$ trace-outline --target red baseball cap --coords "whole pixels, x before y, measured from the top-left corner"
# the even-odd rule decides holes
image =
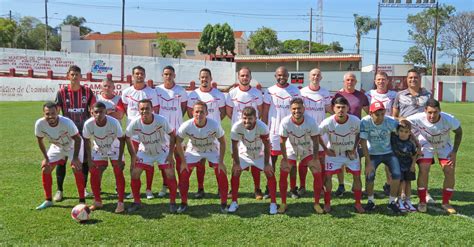
[[[376,101],[377,102],[373,102],[370,106],[370,107],[369,111],[372,113],[375,112],[379,110],[385,110],[385,108],[383,104],[383,103]]]

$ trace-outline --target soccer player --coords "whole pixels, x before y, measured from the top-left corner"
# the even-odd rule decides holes
[[[242,119],[242,112],[244,108],[249,106],[252,107],[256,110],[256,114],[257,120],[262,112],[263,102],[263,94],[259,89],[249,86],[252,78],[250,69],[247,67],[242,67],[238,72],[238,78],[239,82],[238,87],[233,88],[229,93],[226,98],[226,111],[227,115],[231,120],[232,126],[236,123]],[[262,192],[260,188],[260,176],[261,170],[256,166],[250,166],[250,170],[253,178],[254,184],[254,192],[256,200],[262,200],[263,196]]]
[[[115,86],[113,81],[109,79],[104,79],[101,84],[101,91],[97,97],[97,101],[102,102],[106,107],[106,114],[120,121],[124,118],[125,108],[121,96],[115,94],[114,89],[115,91]]]
[[[164,83],[159,86],[155,89],[158,97],[158,102],[160,106],[158,113],[167,119],[169,124],[171,128],[177,130],[183,122],[183,115],[185,114],[187,107],[187,94],[185,89],[175,83],[175,76],[176,78],[175,69],[171,66],[165,66],[162,72],[162,76]],[[162,190],[158,194],[159,198],[166,196],[167,187],[164,183]],[[181,162],[178,155],[176,150],[174,150],[174,155],[176,162],[176,164],[180,164]],[[176,166],[177,171],[179,174],[179,168],[180,167]],[[165,179],[163,176],[163,182]],[[162,175],[164,174],[162,171]]]
[[[395,213],[401,213],[395,200],[397,197],[399,189],[400,177],[400,165],[397,158],[392,150],[390,142],[391,134],[396,132],[398,122],[392,118],[385,116],[385,108],[383,103],[376,101],[370,105],[370,115],[366,116],[361,120],[360,129],[360,136],[362,148],[365,159],[366,188],[368,196],[368,202],[365,208],[365,211],[373,211],[375,208],[374,189],[374,185],[376,170],[381,163],[383,163],[388,166],[392,177],[390,187],[390,192],[388,208]]]
[[[356,89],[357,80],[355,74],[351,72],[347,72],[344,76],[343,88],[333,96],[335,98],[343,96],[342,97],[346,98],[349,103],[349,108],[348,113],[357,117],[361,120],[362,109],[368,114],[369,102],[365,94],[360,91]],[[335,192],[336,196],[342,196],[345,191],[344,180],[344,171],[340,171],[342,172],[337,174],[339,184],[338,188]]]
[[[318,126],[313,118],[305,114],[305,107],[301,98],[294,98],[290,101],[291,115],[282,119],[279,132],[281,138],[280,142],[282,153],[282,159],[280,167],[280,182],[279,186],[282,203],[277,211],[280,213],[285,213],[287,209],[286,195],[287,193],[287,177],[291,166],[296,166],[299,159],[299,166],[309,167],[313,175],[314,203],[313,207],[317,214],[325,213],[319,204],[320,196],[323,184],[322,179],[321,166],[318,155],[319,137],[319,131]]]
[[[91,106],[96,102],[96,98],[90,88],[80,85],[81,78],[81,70],[78,66],[74,65],[69,67],[67,74],[67,79],[69,80],[70,84],[60,88],[57,93],[55,102],[62,111],[62,115],[72,120],[76,126],[81,136],[82,136],[83,125],[86,120],[90,118],[90,114]],[[53,200],[58,202],[63,200],[63,185],[66,173],[66,166],[58,166],[56,170],[57,184],[58,189]],[[88,172],[88,166],[85,162],[80,170],[83,172],[84,182],[84,189],[86,188]],[[85,192],[86,196],[90,193]],[[87,160],[86,156],[83,160]]]
[[[320,86],[320,82],[323,78],[320,69],[314,67],[309,73],[310,82],[309,85],[301,89],[301,95],[304,103],[305,109],[305,113],[313,118],[318,126],[326,117],[326,112],[332,113],[331,102],[332,98],[328,90]],[[308,169],[302,162],[298,168],[300,183],[300,187],[298,191],[298,196],[303,196],[305,192],[306,184],[306,177]],[[323,146],[319,145],[319,152],[318,156],[322,165],[324,171],[325,157]],[[327,143],[327,136],[322,136],[324,142]]]
[[[270,149],[269,132],[268,128],[262,121],[257,119],[257,113],[255,108],[251,106],[246,106],[241,111],[242,119],[234,124],[231,131],[232,147],[232,156],[233,160],[231,184],[232,200],[228,210],[230,212],[235,212],[239,207],[237,202],[238,198],[238,193],[240,181],[240,177],[242,170],[251,169],[254,167],[259,171],[263,170],[267,178],[271,200],[269,212],[272,215],[277,213],[276,194],[276,180],[273,168],[270,164]]]
[[[188,95],[187,110],[189,119],[193,117],[194,105],[197,101],[201,101],[206,103],[208,111],[208,118],[209,118],[215,121],[220,125],[222,119],[226,116],[225,99],[224,94],[217,89],[211,86],[212,79],[212,75],[210,70],[206,68],[202,68],[199,73],[200,87],[192,92]],[[198,190],[196,194],[195,193],[195,198],[199,199],[205,196],[204,186],[205,170],[205,165],[206,164],[202,163],[196,166],[196,172],[198,183]]]
[[[366,92],[366,96],[367,96],[370,104],[376,102],[380,102],[384,105],[385,111],[385,115],[392,116],[392,106],[397,93],[394,91],[388,89],[388,77],[387,73],[382,71],[378,71],[375,76],[375,81],[374,81],[376,88]],[[389,196],[390,192],[390,188],[391,180],[389,170],[387,166],[385,166],[386,178],[386,182],[383,186],[383,188],[385,195]]]
[[[166,183],[170,191],[170,204],[169,209],[171,213],[175,213],[177,209],[176,203],[177,185],[174,172],[174,166],[173,151],[175,146],[176,140],[175,130],[170,127],[167,119],[157,114],[153,114],[153,108],[152,101],[148,99],[139,100],[138,109],[140,114],[140,118],[136,118],[127,126],[126,133],[126,139],[128,147],[132,146],[131,138],[136,135],[140,144],[138,150],[129,148],[132,158],[136,156],[136,161],[132,163],[133,167],[131,178],[132,193],[134,198],[134,202],[128,210],[128,212],[135,212],[141,208],[140,190],[141,184],[140,177],[143,170],[150,170],[156,162],[160,168],[164,170],[166,177]]]
[[[271,152],[271,160],[274,171],[278,160],[278,156],[282,154],[280,147],[280,137],[279,132],[281,121],[284,117],[291,115],[290,108],[290,102],[292,98],[299,97],[301,96],[300,92],[298,88],[288,83],[289,74],[287,68],[283,66],[281,66],[276,69],[275,74],[276,84],[268,89],[264,96],[264,99],[262,119],[269,127],[270,132]],[[290,174],[290,188],[292,192],[292,197],[298,198],[296,183],[296,167],[291,167]],[[265,192],[265,197],[268,197],[268,191]]]
[[[426,199],[426,194],[428,182],[428,177],[431,165],[434,164],[434,156],[436,155],[444,173],[444,179],[442,197],[442,208],[449,214],[453,214],[457,211],[448,203],[452,196],[454,189],[455,178],[456,156],[458,150],[462,139],[462,129],[459,121],[453,116],[442,111],[439,102],[433,99],[429,99],[426,103],[424,112],[410,116],[406,119],[411,122],[421,147],[422,157],[418,159],[419,168],[418,187],[418,194],[420,201],[418,207],[418,211],[423,212],[427,212]],[[454,144],[451,144],[450,131],[454,131]]]
[[[355,201],[355,208],[358,213],[365,213],[360,201],[362,196],[360,173],[360,164],[357,149],[359,143],[360,121],[355,115],[348,114],[349,108],[349,103],[347,99],[343,97],[332,98],[332,106],[335,114],[323,120],[319,127],[321,135],[327,134],[329,141],[327,146],[323,146],[326,154],[325,173],[325,191],[324,195],[325,199],[324,212],[331,212],[331,203],[332,175],[340,173],[344,165],[347,171],[353,175],[353,190]]]
[[[94,202],[90,209],[95,210],[103,207],[101,196],[101,182],[103,173],[107,167],[109,159],[112,164],[115,177],[118,196],[118,202],[115,212],[120,213],[124,212],[124,197],[125,181],[123,172],[124,166],[123,158],[125,141],[124,135],[119,121],[113,117],[106,115],[107,108],[104,103],[99,101],[92,107],[92,115],[94,116],[85,122],[83,132],[85,153],[87,153],[91,176],[91,186],[94,197]],[[93,147],[91,151],[91,139],[93,139]]]
[[[140,118],[140,115],[138,106],[140,100],[147,99],[151,100],[153,106],[153,110],[156,114],[158,112],[159,108],[158,98],[155,90],[147,86],[145,82],[145,78],[146,76],[144,67],[139,66],[135,66],[132,70],[133,85],[123,90],[122,95],[122,99],[127,115],[127,126],[136,118]],[[155,197],[152,192],[152,186],[154,174],[154,168],[152,165],[150,169],[146,169],[146,195],[147,199],[151,199]],[[139,137],[135,136],[132,139],[132,144],[137,152],[139,143],[138,138]],[[128,198],[133,198],[133,192],[126,197]],[[131,166],[130,169],[134,169]]]
[[[84,175],[82,171],[83,154],[82,141],[77,128],[72,120],[58,115],[59,111],[56,103],[52,102],[48,102],[43,105],[43,117],[37,120],[35,124],[35,133],[39,148],[44,158],[41,163],[43,188],[46,200],[35,209],[40,210],[53,206],[52,197],[52,178],[51,173],[56,166],[66,166],[67,158],[71,158],[71,164],[74,174],[80,203],[85,203],[84,184]],[[43,139],[46,137],[51,145],[47,151]]]
[[[176,141],[177,148],[183,142],[184,138],[188,137],[189,141],[186,148],[185,155],[185,162],[182,162],[180,169],[179,187],[182,201],[177,213],[182,213],[186,211],[188,207],[188,202],[187,204],[189,185],[189,178],[194,167],[201,165],[202,160],[207,160],[214,169],[215,174],[217,178],[218,187],[221,205],[220,209],[222,213],[227,213],[227,204],[228,182],[224,160],[226,145],[224,131],[219,123],[208,116],[207,103],[200,101],[195,101],[193,108],[193,118],[188,120],[182,124],[178,130]]]

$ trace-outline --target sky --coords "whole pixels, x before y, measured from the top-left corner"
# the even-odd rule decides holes
[[[191,0],[187,1],[179,0],[127,0],[125,14],[125,28],[139,32],[162,32],[201,31],[208,22],[212,24],[228,22],[235,31],[245,31],[248,37],[251,33],[264,26],[277,31],[279,40],[296,39],[305,39],[309,41],[310,11],[313,7],[313,15],[319,15],[317,8],[318,0],[257,0]],[[327,44],[334,41],[339,41],[343,48],[345,53],[356,53],[355,41],[354,14],[377,18],[377,0],[323,0],[322,14],[323,34],[323,42]],[[58,26],[67,15],[83,16],[87,21],[86,25],[96,32],[107,33],[121,30],[121,1],[117,0],[74,1],[66,0],[48,0],[48,21],[51,26]],[[397,64],[404,63],[403,56],[411,45],[415,44],[409,39],[408,33],[409,27],[406,21],[408,14],[415,14],[423,10],[419,8],[382,8],[381,12],[380,47],[379,64]],[[26,16],[33,16],[44,22],[45,10],[45,0],[0,0],[0,17],[7,17],[10,10],[15,18]],[[364,65],[375,64],[376,30],[368,33],[361,41],[361,51]],[[453,5],[457,12],[464,11],[474,11],[474,0],[439,0],[439,3]],[[451,63],[452,57],[439,52],[437,57],[439,63]],[[313,16],[313,41],[316,41],[316,27],[319,22]]]

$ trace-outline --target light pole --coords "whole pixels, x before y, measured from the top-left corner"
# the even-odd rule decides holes
[[[46,24],[45,29],[45,46],[44,50],[47,51],[48,49],[48,41],[49,37],[48,32],[48,11],[47,4],[48,0],[45,0],[45,26]]]
[[[124,51],[125,47],[124,38],[124,34],[125,28],[124,30],[125,16],[125,0],[122,0],[122,20],[121,45],[121,80],[123,83],[124,79]]]

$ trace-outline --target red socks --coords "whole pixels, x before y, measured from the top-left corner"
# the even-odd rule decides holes
[[[232,176],[231,179],[231,183],[232,197],[232,201],[237,201],[238,197],[238,193],[240,182],[240,175],[238,176]]]
[[[189,187],[189,180],[192,170],[186,171],[188,170],[184,170],[180,175],[179,182],[179,186],[181,198],[181,202],[185,204],[187,204],[188,195]]]
[[[166,181],[168,182],[166,183],[169,189],[170,193],[170,203],[176,203],[177,187],[177,183],[175,178],[173,176],[172,178],[168,178]]]
[[[90,180],[91,184],[91,188],[94,196],[94,200],[97,202],[101,203],[102,202],[100,194],[100,187],[101,183],[100,178],[100,169],[96,167],[90,167],[89,172],[90,170],[91,176]]]
[[[203,162],[202,162],[196,166],[196,172],[198,184],[198,189],[203,189],[204,187],[205,168],[205,163]]]
[[[85,199],[84,188],[85,190],[85,185],[84,174],[81,172],[83,171],[78,171],[74,173],[76,184],[80,200],[84,200]]]
[[[113,168],[116,181],[116,184],[118,196],[118,200],[119,202],[123,202],[124,201],[125,187],[125,181],[123,172],[119,167],[115,166]]]
[[[45,196],[46,200],[52,200],[52,177],[51,173],[47,174],[48,173],[42,173],[42,182]]]
[[[353,190],[355,202],[357,204],[361,204],[362,192],[360,189],[358,190]]]
[[[261,171],[257,167],[251,166],[250,170],[251,170],[252,175],[254,183],[254,188],[256,189],[260,189],[260,175]]]
[[[152,189],[152,185],[154,176],[154,172],[155,170],[153,166],[150,166],[150,169],[145,169],[146,177],[146,190],[150,190]],[[162,173],[163,181],[165,181],[163,173],[163,170]]]
[[[322,173],[318,172],[319,173],[313,173],[313,182],[314,198],[314,202],[318,204],[319,204],[321,191],[322,189],[323,184],[322,181]]]
[[[267,185],[269,190],[269,194],[271,199],[271,203],[276,203],[276,182],[275,173],[272,177],[268,177],[267,175]]]
[[[445,188],[444,190],[443,188],[442,197],[442,202],[443,206],[445,204],[449,204],[449,202],[453,194],[454,190],[454,189],[449,188]]]
[[[325,191],[324,195],[324,199],[325,205],[330,205],[331,201],[331,191]]]
[[[228,181],[227,176],[221,169],[220,173],[218,170],[219,170],[217,166],[214,169],[218,184],[219,193],[221,202],[221,204],[227,204],[228,185]]]
[[[287,193],[288,181],[287,182],[289,172],[288,172],[281,170],[280,171],[280,178],[279,185],[281,200],[283,204],[286,204]],[[295,183],[296,185],[296,182]]]
[[[299,177],[300,181],[300,187],[305,188],[306,188],[306,178],[308,171],[308,167],[306,166],[299,165],[298,168]]]
[[[419,202],[422,203],[426,204],[426,200],[427,190],[426,188],[418,188],[418,192]]]
[[[131,181],[131,185],[132,193],[134,198],[134,202],[137,203],[141,204],[140,191],[141,183],[140,179],[133,179],[132,177]]]

